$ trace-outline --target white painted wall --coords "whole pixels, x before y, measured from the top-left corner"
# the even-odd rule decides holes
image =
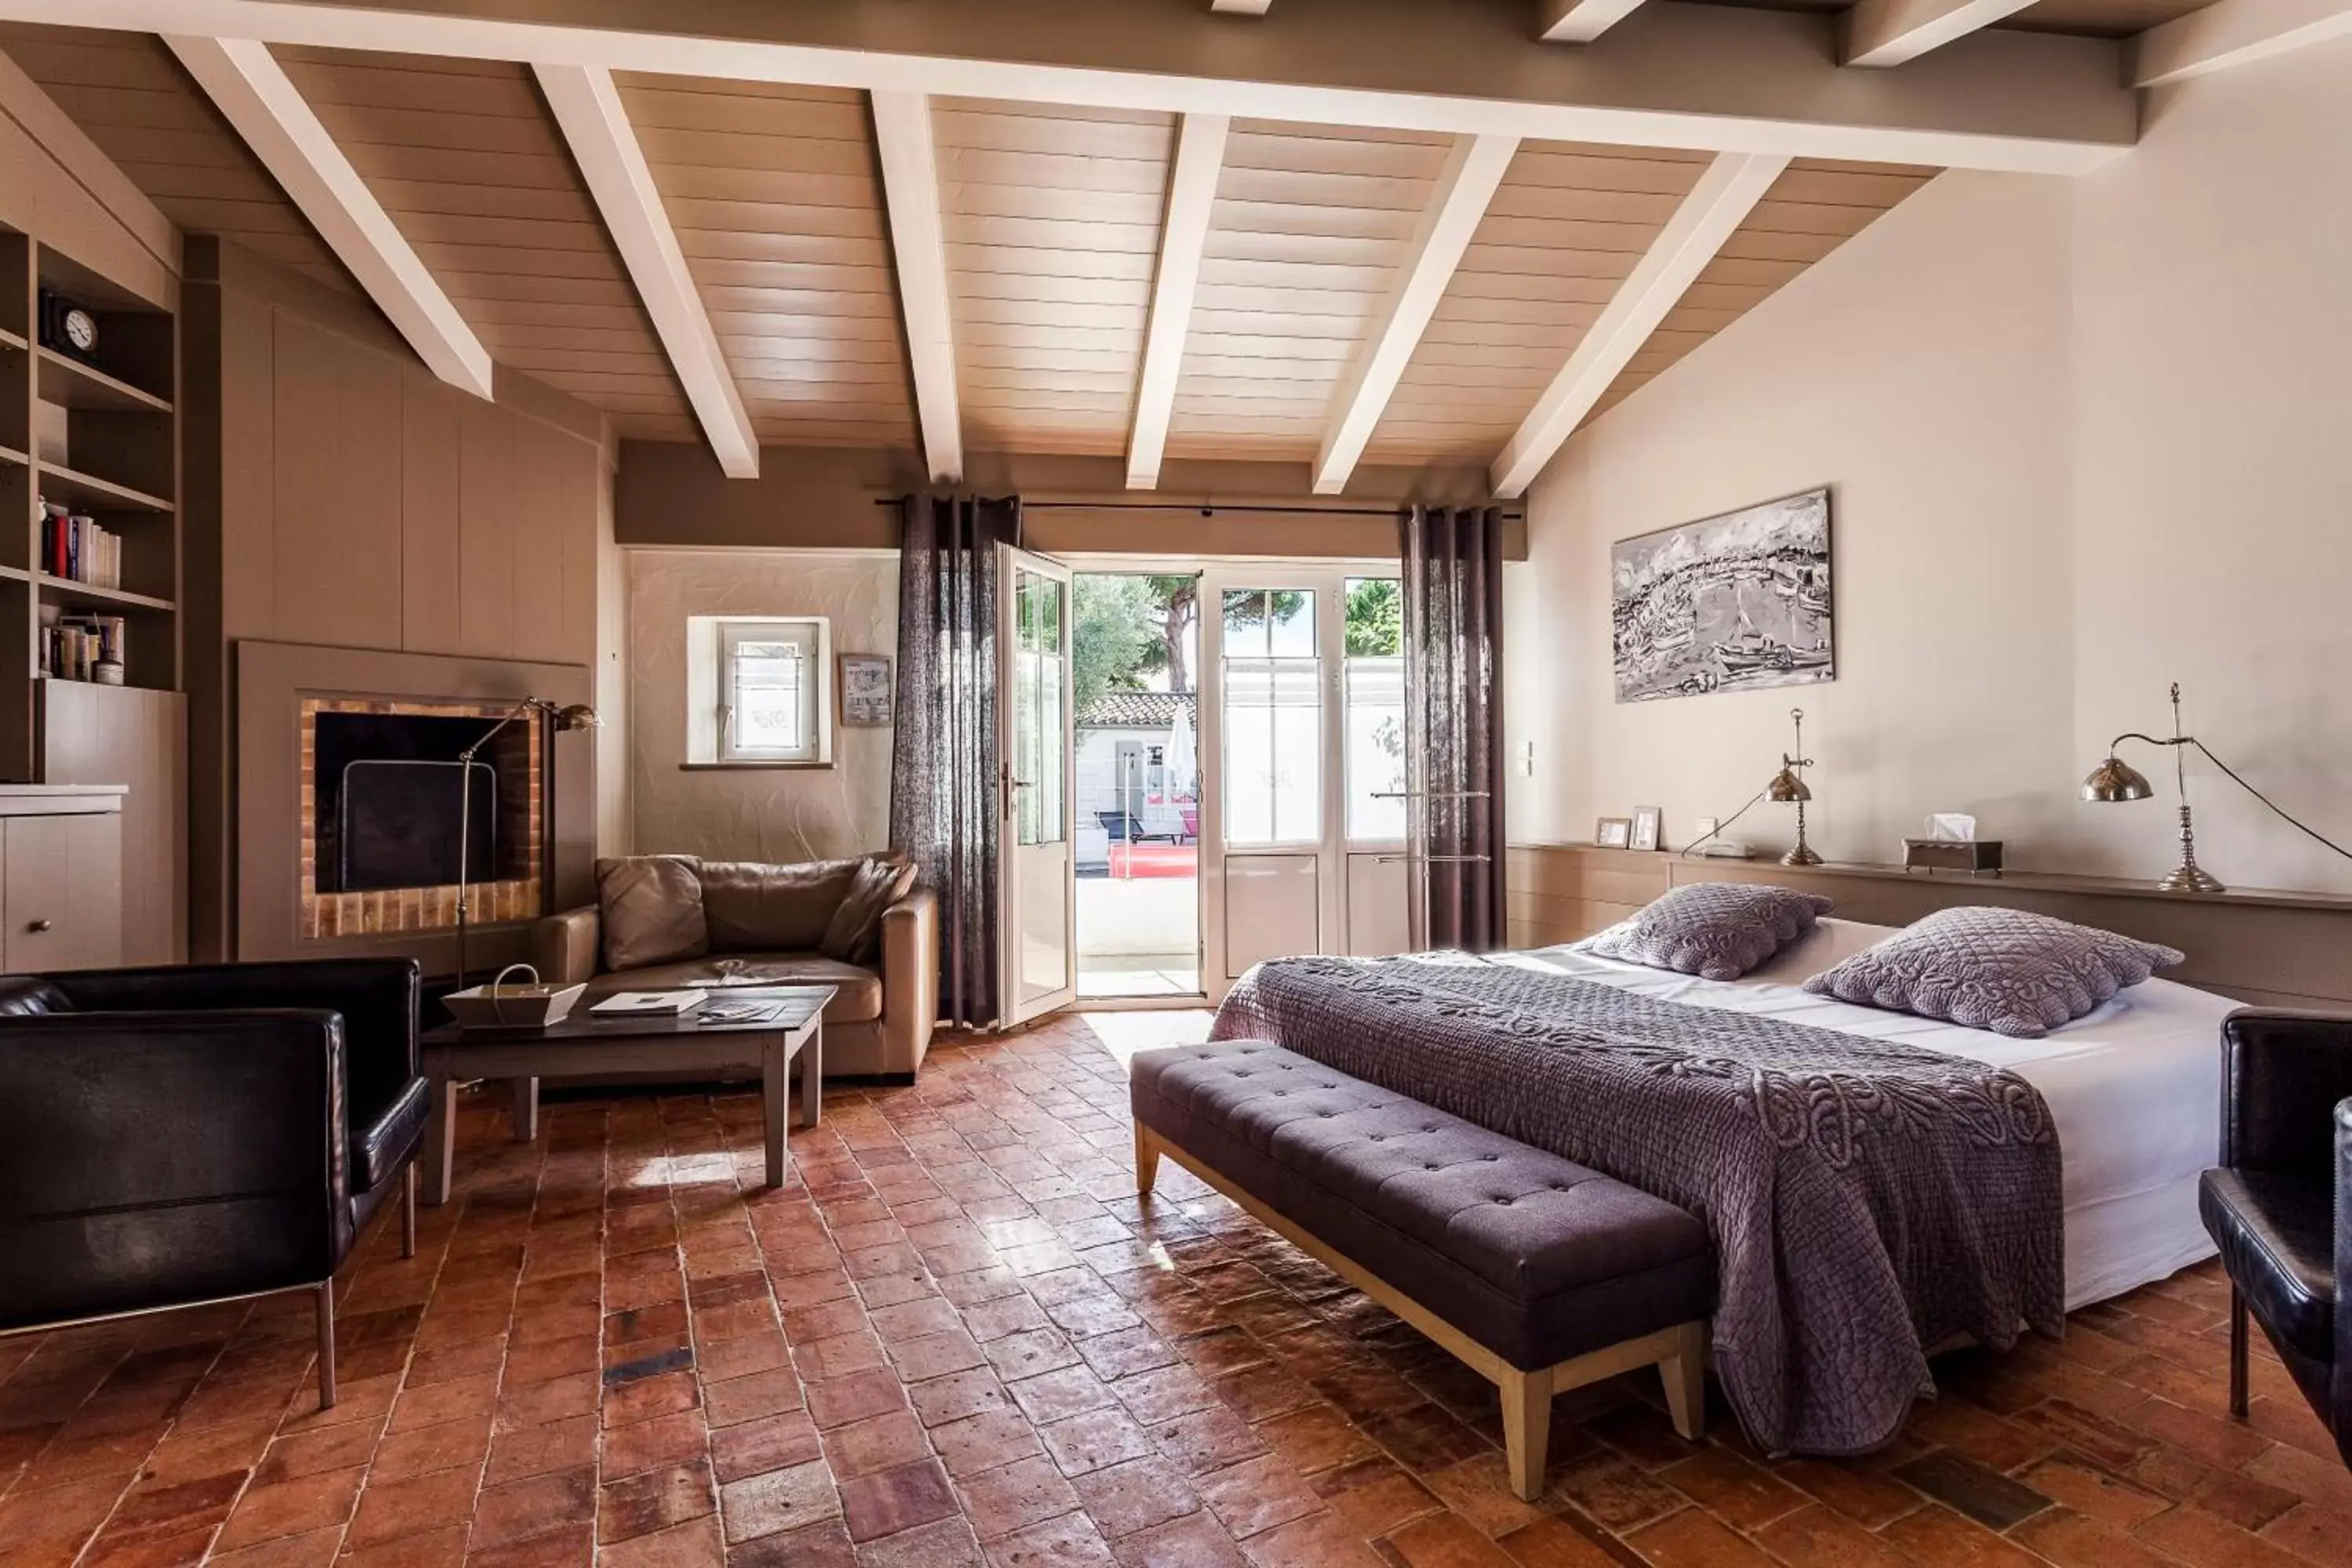
[[[2341,838],[2352,836],[2352,621],[2344,596],[2352,577],[2352,447],[2340,434],[2352,387],[2352,41],[2209,78],[2155,97],[2147,139],[2130,155],[2080,181],[1948,173],[1574,438],[1530,493],[1531,559],[1509,582],[1508,735],[1536,743],[1537,777],[1510,780],[1511,836],[1519,842],[1589,838],[1594,816],[1662,805],[1669,844],[1687,841],[1698,815],[1728,816],[1771,775],[1800,704],[1816,771],[1813,841],[1831,858],[1885,860],[1929,810],[1973,811],[2024,868],[2150,876],[2169,866],[2170,803],[2098,808],[2076,802],[2074,789],[2116,731],[2162,728],[2167,682],[2188,688],[2191,728],[2286,805]],[[1610,542],[1825,482],[1833,485],[1839,680],[1831,685],[1625,705],[1612,700],[1605,570]],[[2232,884],[2352,889],[2352,864],[2325,855],[2207,769],[2191,769],[2205,861]],[[1778,848],[1792,836],[1792,812],[1763,804],[1738,831]]]
[[[783,862],[844,857],[887,847],[892,728],[835,728],[832,767],[687,770],[687,618],[696,615],[827,617],[835,653],[896,654],[898,564],[896,552],[633,550],[627,552],[631,786],[635,851]]]

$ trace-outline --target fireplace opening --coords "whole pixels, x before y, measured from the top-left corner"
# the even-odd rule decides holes
[[[322,894],[434,887],[458,881],[460,752],[480,740],[495,720],[400,713],[320,710],[315,714],[314,817],[316,891]],[[528,725],[513,725],[492,739],[473,763],[467,879],[478,883],[528,878],[533,873],[527,835],[506,830],[532,813]]]

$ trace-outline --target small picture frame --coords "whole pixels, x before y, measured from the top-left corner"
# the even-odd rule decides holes
[[[1632,819],[1624,817],[1602,817],[1597,821],[1594,841],[1599,847],[1627,848],[1631,847],[1633,826]]]
[[[844,727],[887,727],[894,722],[893,658],[888,656],[845,653],[839,656],[839,719]]]
[[[1654,851],[1661,848],[1662,810],[1658,806],[1636,807],[1632,822],[1630,847],[1638,851]]]

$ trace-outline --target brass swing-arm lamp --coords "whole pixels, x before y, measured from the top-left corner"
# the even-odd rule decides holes
[[[2203,742],[2182,730],[2179,683],[2169,687],[2175,733],[2167,739],[2130,731],[2114,738],[2107,756],[2084,779],[2080,794],[2084,801],[2105,804],[2151,799],[2156,791],[2147,777],[2119,757],[2122,742],[2131,741],[2171,750],[2175,761],[2181,863],[2157,884],[2165,891],[2215,894],[2225,890],[2224,885],[2196,863],[2192,810],[2186,793],[2185,758],[2191,747],[2284,822],[2336,854],[2352,859],[2352,852],[2286,813],[2210,750]]]
[[[1808,845],[1806,834],[1806,808],[1813,795],[1802,775],[1802,770],[1814,764],[1811,759],[1803,755],[1802,709],[1792,710],[1790,716],[1795,728],[1796,755],[1783,754],[1782,767],[1768,784],[1766,793],[1773,803],[1797,805],[1797,842],[1781,858],[1781,864],[1793,867],[1822,865],[1822,857]]]
[[[456,989],[464,990],[467,975],[467,941],[470,913],[469,842],[471,775],[478,755],[493,738],[510,724],[527,715],[546,718],[558,733],[600,728],[602,720],[588,704],[560,705],[530,695],[522,699],[457,756],[460,777],[460,805],[456,915],[457,968]]]

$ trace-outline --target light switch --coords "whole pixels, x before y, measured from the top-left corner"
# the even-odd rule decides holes
[[[1535,772],[1534,758],[1534,746],[1532,741],[1523,741],[1518,743],[1518,770],[1522,776],[1532,777]]]

